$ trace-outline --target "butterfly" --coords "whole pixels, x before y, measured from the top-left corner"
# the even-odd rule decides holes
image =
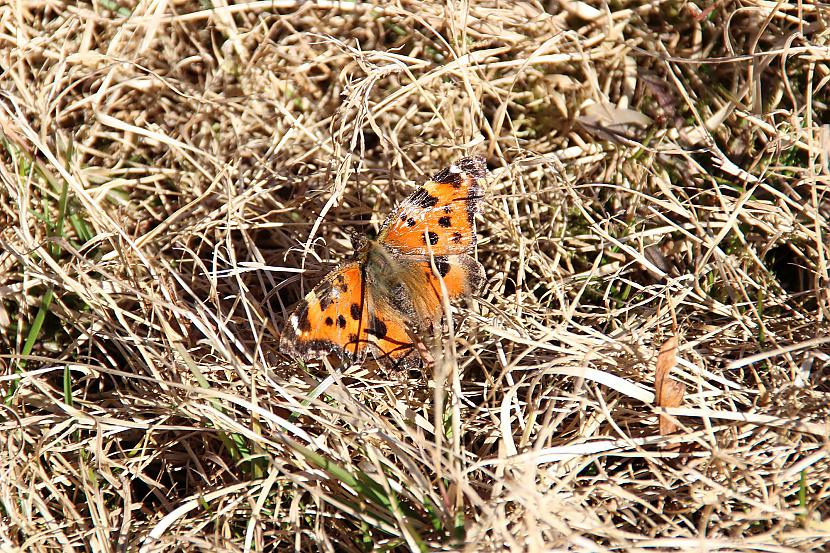
[[[475,217],[483,196],[478,181],[487,175],[486,161],[482,156],[463,158],[434,175],[387,216],[375,240],[364,239],[352,258],[329,273],[296,307],[284,327],[280,342],[281,352],[308,360],[335,352],[347,358],[362,359],[369,353],[375,358],[399,362],[415,351],[414,335],[418,331],[430,328],[441,320],[445,295],[450,300],[478,293],[485,279],[484,268],[471,254],[476,243]]]

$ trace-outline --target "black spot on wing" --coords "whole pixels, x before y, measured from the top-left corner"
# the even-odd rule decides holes
[[[446,276],[449,272],[451,267],[446,256],[435,256],[433,260],[435,267],[438,273],[442,278]]]
[[[341,273],[336,275],[333,280],[333,283],[327,280],[320,283],[315,291],[320,300],[322,306],[323,298],[326,298],[328,301],[323,308],[324,309],[329,305],[334,298],[332,293],[335,288],[337,289],[338,293],[342,294],[348,292],[348,287],[345,276]]]
[[[341,313],[337,318],[337,326],[340,328],[345,328],[347,323],[346,319]]]
[[[435,245],[439,242],[439,238],[438,234],[432,231],[428,231],[424,237],[424,241],[426,244],[427,240],[431,245]]]
[[[355,303],[353,303],[350,307],[350,314],[353,320],[359,320],[361,316],[361,309],[359,304]]]
[[[326,317],[325,322],[326,325],[328,326],[332,326],[333,324],[333,319],[330,317]]]
[[[372,317],[370,321],[369,328],[367,328],[366,333],[374,335],[378,338],[384,338],[388,332],[387,326],[384,321]]]
[[[415,226],[416,222],[416,220],[415,219],[410,217],[406,221],[407,226],[411,227]]]
[[[451,237],[452,242],[457,243],[461,242],[463,235],[459,232],[455,231],[457,232],[453,232],[452,239]]]
[[[451,217],[447,216],[443,216],[438,219],[438,225],[444,228],[449,228],[451,225]]]
[[[422,187],[411,196],[410,202],[417,207],[425,209],[429,209],[435,206],[438,202],[438,198],[429,194],[426,189]]]

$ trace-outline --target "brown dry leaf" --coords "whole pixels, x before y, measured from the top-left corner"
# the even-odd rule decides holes
[[[677,407],[681,405],[685,390],[685,386],[679,382],[668,378],[670,370],[676,365],[677,337],[671,337],[663,343],[658,354],[655,381],[655,390],[656,402],[659,407]],[[677,430],[677,426],[665,415],[660,415],[660,432],[662,436],[673,433]]]
[[[677,407],[681,405],[685,390],[685,386],[679,382],[672,380],[666,380],[663,384],[662,390],[663,392],[658,405],[662,407]],[[665,415],[660,415],[660,431],[661,435],[673,434],[677,430],[678,426]]]

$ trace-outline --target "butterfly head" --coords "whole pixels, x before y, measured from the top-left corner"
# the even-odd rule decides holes
[[[354,253],[353,258],[358,258],[360,252],[366,249],[369,238],[363,233],[354,228],[350,228],[348,233],[352,246]]]

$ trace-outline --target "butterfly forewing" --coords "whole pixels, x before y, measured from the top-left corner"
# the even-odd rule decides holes
[[[355,358],[363,358],[368,350],[376,357],[386,357],[397,358],[410,352],[412,345],[402,319],[394,313],[386,313],[376,308],[359,263],[354,262],[343,265],[328,275],[298,304],[283,331],[280,348],[285,352],[309,358],[335,353]]]
[[[316,356],[338,350],[344,350],[351,344],[349,349],[354,350],[358,335],[358,329],[365,301],[365,292],[360,267],[357,263],[348,263],[341,266],[326,276],[297,306],[284,328],[281,340],[281,348],[285,351],[309,357]]]
[[[475,218],[482,196],[477,180],[485,177],[487,171],[485,159],[479,156],[462,159],[438,173],[410,196],[385,220],[378,239],[380,243],[403,254],[420,255],[430,252],[434,255],[469,253],[475,244]]]

